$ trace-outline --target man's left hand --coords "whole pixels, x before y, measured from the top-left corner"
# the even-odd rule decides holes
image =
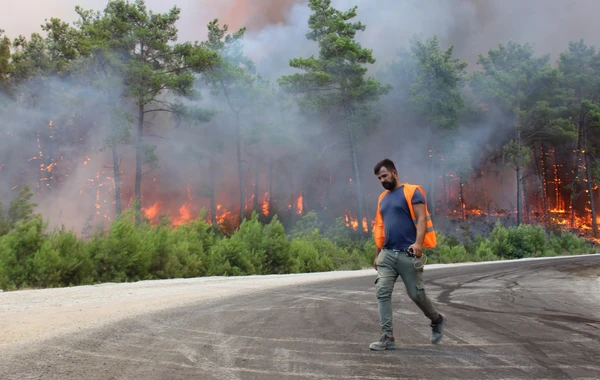
[[[415,257],[420,258],[421,258],[422,254],[423,248],[422,244],[414,243],[409,248],[410,250],[411,248],[413,252]]]

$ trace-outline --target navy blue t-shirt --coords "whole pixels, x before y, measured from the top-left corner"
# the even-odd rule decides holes
[[[402,250],[406,249],[416,241],[416,227],[413,222],[404,193],[404,185],[388,193],[381,199],[380,206],[380,210],[384,225],[385,237],[383,248],[393,250],[395,249]],[[424,197],[421,191],[416,189],[412,199],[412,204],[425,203]]]

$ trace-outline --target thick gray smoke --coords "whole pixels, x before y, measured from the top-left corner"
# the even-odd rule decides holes
[[[595,18],[600,8],[600,3],[593,0],[570,2],[562,0],[494,0],[490,1],[468,0],[333,0],[333,6],[342,10],[358,5],[358,19],[366,25],[366,31],[357,35],[361,43],[372,50],[377,62],[369,72],[379,75],[395,57],[399,48],[408,46],[409,38],[420,33],[426,38],[438,34],[444,49],[450,44],[455,44],[455,55],[469,63],[469,70],[476,69],[477,56],[509,40],[534,43],[538,54],[551,53],[554,61],[569,41],[584,38],[587,44],[598,44]],[[40,155],[34,132],[41,123],[56,123],[55,116],[71,110],[72,104],[57,104],[50,103],[35,109],[15,109],[9,104],[0,109],[2,121],[0,152],[0,200],[14,196],[13,179],[20,176],[20,182],[38,182],[40,210],[56,225],[62,224],[79,232],[90,216],[112,208],[111,156],[109,151],[98,152],[105,132],[100,126],[107,122],[96,110],[82,113],[88,118],[75,120],[67,118],[61,121],[80,127],[81,145],[68,143],[74,136],[64,137],[63,143],[45,143],[53,146],[52,157],[39,157],[35,159],[64,173],[61,191],[40,191],[40,172],[22,172],[26,161]],[[191,0],[171,1],[147,0],[146,5],[155,12],[165,12],[175,4],[183,10],[179,23],[179,41],[206,39],[208,21],[218,17],[222,24],[230,24],[230,33],[245,25],[248,29],[245,42],[246,53],[256,62],[260,75],[274,82],[280,75],[292,73],[288,60],[318,53],[316,44],[305,37],[310,10],[305,0]],[[232,118],[224,114],[211,123],[195,129],[178,128],[168,115],[159,115],[150,121],[147,142],[156,144],[160,167],[145,176],[144,187],[148,193],[143,205],[148,209],[160,199],[169,211],[184,214],[209,205],[207,195],[208,161],[205,157],[212,148],[206,139],[217,129],[223,132],[232,131]],[[310,190],[309,180],[328,179],[330,172],[314,173],[312,167],[331,168],[334,181],[330,196],[348,203],[347,209],[355,210],[355,200],[349,193],[349,182],[352,172],[348,154],[342,144],[328,145],[337,138],[316,138],[321,126],[305,120],[292,113],[280,115],[278,110],[268,117],[276,124],[285,120],[285,128],[292,131],[292,145],[273,147],[271,152],[257,151],[256,146],[246,146],[244,164],[247,198],[252,198],[256,166],[254,158],[260,155],[273,158],[278,175],[271,186],[293,204],[301,189]],[[426,184],[427,176],[425,138],[422,127],[401,112],[386,115],[379,131],[366,139],[359,153],[363,183],[368,196],[368,208],[372,217],[380,187],[372,173],[373,164],[384,157],[395,159],[404,180]],[[63,0],[50,3],[29,0],[11,6],[11,12],[0,13],[0,25],[11,38],[40,31],[45,18],[58,17],[66,21],[75,20],[74,5],[101,10],[103,4],[89,0]],[[216,157],[218,165],[217,202],[232,210],[237,200],[237,165],[232,140],[225,140],[227,149]],[[468,150],[472,157],[480,153],[493,135],[495,125],[489,124],[459,135],[457,150]],[[132,197],[134,163],[131,149],[122,148],[123,202],[126,207]],[[259,179],[261,200],[268,187],[266,162],[262,162]],[[503,169],[502,185],[512,192],[514,181],[511,169]],[[226,105],[204,93],[205,100],[201,104],[226,109]],[[289,161],[294,152],[304,151],[305,162]],[[56,80],[56,91],[67,90],[70,84]],[[87,105],[97,96],[92,89],[86,89]],[[498,195],[496,200],[507,198],[502,207],[511,205],[511,195]],[[245,126],[251,128],[252,114],[245,117]],[[190,210],[178,210],[186,202]],[[197,153],[201,163],[190,158]],[[381,103],[392,102],[393,94]]]

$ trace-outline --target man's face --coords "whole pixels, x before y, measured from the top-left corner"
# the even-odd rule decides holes
[[[389,171],[386,167],[382,167],[379,172],[377,176],[377,177],[382,185],[386,190],[392,190],[396,187],[397,183],[395,172]]]

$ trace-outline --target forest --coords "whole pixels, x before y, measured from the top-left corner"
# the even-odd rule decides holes
[[[455,54],[453,45],[443,46],[438,36],[415,35],[391,48],[396,52],[392,61],[377,65],[373,50],[359,41],[368,26],[361,22],[359,8],[336,10],[329,0],[312,0],[305,37],[313,46],[313,53],[285,57],[290,69],[282,76],[260,71],[245,51],[246,27],[231,31],[216,18],[206,26],[206,40],[179,42],[177,24],[182,10],[177,7],[157,14],[142,1],[109,0],[103,10],[75,9],[78,19],[73,25],[54,17],[45,21],[39,33],[11,38],[0,29],[0,202],[0,284],[1,289],[173,277],[301,272],[370,266],[375,249],[370,235],[378,196],[383,190],[372,170],[376,162],[386,157],[395,161],[402,182],[422,184],[439,238],[430,262],[482,260],[584,252],[600,241],[598,233],[600,118],[600,53],[581,39],[570,42],[556,60],[535,51],[532,41],[507,41],[479,54],[474,68]]]

